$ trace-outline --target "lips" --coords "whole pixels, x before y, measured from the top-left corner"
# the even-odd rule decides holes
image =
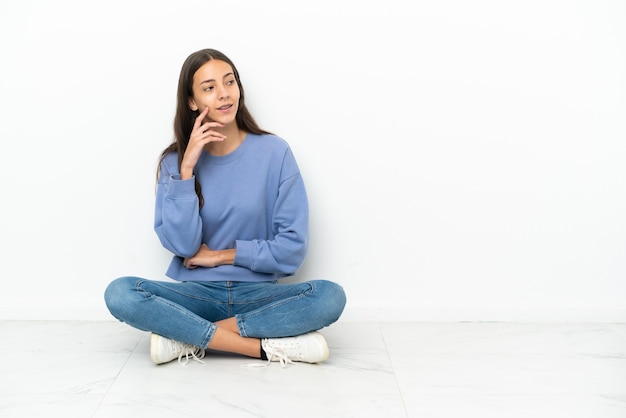
[[[229,105],[224,105],[220,107],[217,108],[217,110],[227,110],[231,108],[232,106],[232,104],[227,104]]]

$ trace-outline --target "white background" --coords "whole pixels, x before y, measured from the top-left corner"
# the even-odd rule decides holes
[[[171,142],[176,87],[180,65],[190,53],[203,48],[217,48],[232,58],[240,71],[250,108],[260,125],[290,142],[308,186],[311,209],[311,252],[296,279],[323,278],[342,283],[349,299],[344,318],[434,320],[559,320],[618,321],[626,318],[626,2],[602,0],[467,1],[463,0],[169,1],[0,0],[0,138],[2,147],[1,266],[0,319],[112,319],[103,302],[103,290],[112,279],[127,274],[162,280],[171,255],[162,249],[152,228],[157,155]]]

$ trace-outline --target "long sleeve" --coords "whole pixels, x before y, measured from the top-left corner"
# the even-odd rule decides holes
[[[302,178],[298,173],[283,181],[279,188],[278,196],[272,219],[272,231],[274,238],[265,240],[256,239],[247,241],[241,240],[236,241],[236,253],[235,264],[255,271],[269,273],[293,274],[300,266],[304,260],[308,246],[308,202]]]
[[[163,246],[174,254],[181,257],[191,257],[196,253],[202,242],[202,221],[199,212],[198,198],[195,191],[194,178],[187,180],[181,180],[178,172],[176,154],[170,154],[163,161],[160,172],[156,195],[154,228]]]

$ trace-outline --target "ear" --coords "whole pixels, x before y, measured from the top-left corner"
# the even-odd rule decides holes
[[[198,109],[198,107],[195,102],[193,98],[189,98],[189,106],[192,111],[197,111]]]

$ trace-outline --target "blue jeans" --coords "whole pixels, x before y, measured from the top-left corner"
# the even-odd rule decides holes
[[[299,335],[323,328],[338,320],[346,304],[346,297],[342,287],[334,282],[319,280],[289,284],[279,284],[275,282],[169,282],[148,280],[136,277],[121,277],[110,283],[105,292],[105,302],[113,317],[138,329],[155,333],[171,339],[206,348],[213,336],[216,328],[214,322],[235,316],[241,336],[261,338],[273,338]]]

